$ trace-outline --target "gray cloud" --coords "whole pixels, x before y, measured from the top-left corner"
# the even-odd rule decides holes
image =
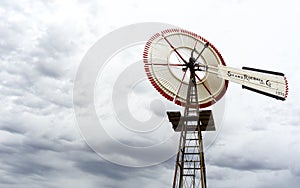
[[[282,167],[281,164],[271,164],[267,161],[263,159],[256,159],[258,158],[252,159],[249,155],[249,158],[245,158],[244,156],[236,156],[230,155],[226,156],[227,155],[220,157],[213,162],[212,164],[217,166],[220,167],[224,167],[231,168],[237,170],[248,171],[265,170],[274,171],[279,170],[283,170],[286,169]]]

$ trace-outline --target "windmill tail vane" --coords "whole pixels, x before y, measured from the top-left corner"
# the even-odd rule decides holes
[[[286,78],[283,73],[276,72],[258,69],[246,67],[243,67],[242,70],[226,66],[219,65],[217,68],[217,72],[213,72],[219,77],[232,82],[239,84],[241,84],[243,89],[247,89],[279,100],[286,100],[288,93],[288,83]]]

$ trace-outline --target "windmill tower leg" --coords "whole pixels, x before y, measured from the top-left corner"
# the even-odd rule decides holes
[[[187,99],[184,112],[184,116],[180,118],[179,127],[181,128],[181,132],[178,151],[176,159],[175,171],[173,183],[173,188],[191,187],[195,188],[200,186],[200,182],[202,188],[206,188],[206,176],[204,158],[203,146],[202,137],[199,120],[199,107],[197,93],[197,89],[194,76],[192,73],[191,75],[188,88]]]
[[[202,188],[206,188],[206,170],[205,166],[204,153],[203,143],[201,130],[199,128],[198,134],[199,148],[200,158],[200,162],[201,178],[201,182]]]

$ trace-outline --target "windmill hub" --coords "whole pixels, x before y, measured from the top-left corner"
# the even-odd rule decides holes
[[[187,71],[188,68],[191,71],[206,71],[206,65],[201,64],[195,61],[197,60],[193,57],[191,57],[190,56],[189,61],[187,64],[183,65],[185,67],[183,68],[182,69],[183,72]]]
[[[193,65],[196,61],[197,60],[193,57],[190,57],[189,60],[189,64]]]

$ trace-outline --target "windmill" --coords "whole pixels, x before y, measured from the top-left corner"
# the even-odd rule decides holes
[[[156,90],[166,98],[176,104],[184,107],[184,113],[182,116],[180,112],[166,112],[175,132],[180,132],[180,137],[173,182],[173,188],[178,187],[199,187],[206,188],[206,170],[205,166],[202,133],[204,131],[215,131],[215,126],[212,111],[201,109],[211,106],[223,97],[227,89],[229,81],[241,84],[243,89],[247,89],[280,100],[285,100],[288,93],[288,84],[286,78],[283,73],[264,70],[246,67],[239,69],[226,66],[225,62],[216,48],[204,38],[194,33],[178,28],[174,28],[161,31],[153,35],[147,42],[145,46],[143,55],[144,67],[149,80]]]

